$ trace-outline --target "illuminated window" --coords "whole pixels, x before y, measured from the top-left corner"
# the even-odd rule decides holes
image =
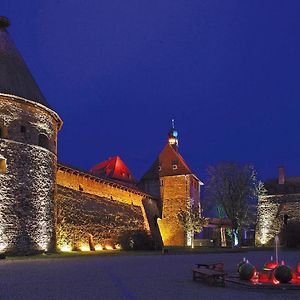
[[[172,166],[173,170],[177,170],[178,168],[177,164],[173,164]]]
[[[20,130],[22,133],[26,133],[26,127],[22,125],[20,128]]]
[[[160,179],[160,186],[163,186],[163,179]]]
[[[0,174],[6,173],[7,166],[6,165],[6,159],[2,156],[0,154]]]
[[[44,134],[39,134],[38,139],[38,145],[45,148],[48,148],[49,144],[49,140],[47,136]]]

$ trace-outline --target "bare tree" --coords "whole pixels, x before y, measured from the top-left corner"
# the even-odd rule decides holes
[[[250,223],[255,222],[255,210],[259,194],[263,192],[264,188],[263,184],[257,180],[257,175],[253,166],[248,164],[240,164],[232,162],[223,162],[208,168],[208,174],[209,176],[205,192],[206,202],[212,203],[221,209],[232,223],[232,237],[233,245],[237,246],[240,244],[241,236],[241,229],[244,227],[249,226]]]
[[[202,228],[208,224],[208,219],[201,216],[200,212],[199,205],[192,205],[191,207],[186,209],[187,210],[180,210],[180,211],[177,216],[180,222],[183,227],[185,232],[190,234],[191,236],[191,247],[194,248],[194,235],[195,233],[199,233],[204,229]]]

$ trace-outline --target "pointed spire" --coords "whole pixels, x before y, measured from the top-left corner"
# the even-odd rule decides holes
[[[39,103],[49,108],[50,108],[38,86],[32,76],[31,73],[14,43],[11,39],[6,29],[10,24],[8,18],[2,16],[0,19],[0,94],[7,94],[16,96],[24,98],[31,101]]]
[[[168,141],[171,146],[176,150],[177,150],[178,146],[178,133],[175,129],[175,119],[173,118],[171,119],[172,125],[172,126],[170,130],[169,129],[168,137]]]

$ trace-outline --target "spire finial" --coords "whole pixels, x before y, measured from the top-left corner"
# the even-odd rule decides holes
[[[0,28],[5,28],[9,27],[10,23],[9,19],[8,18],[4,16],[0,16]]]
[[[178,133],[175,129],[175,120],[173,117],[171,120],[172,126],[170,130],[169,129],[168,137],[168,141],[170,145],[172,145],[175,150],[177,150],[178,144]]]

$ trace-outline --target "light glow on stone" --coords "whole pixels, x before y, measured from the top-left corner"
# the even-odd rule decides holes
[[[0,251],[3,252],[4,252],[7,246],[7,244],[2,242],[0,244]]]
[[[72,251],[72,247],[69,245],[63,245],[62,247],[61,245],[60,251],[65,252],[71,252]]]
[[[89,245],[86,244],[82,244],[79,249],[82,251],[87,252],[85,251],[90,251],[90,249]]]
[[[95,244],[95,249],[96,251],[100,251],[103,250],[103,246],[99,244],[97,244],[96,246]]]

